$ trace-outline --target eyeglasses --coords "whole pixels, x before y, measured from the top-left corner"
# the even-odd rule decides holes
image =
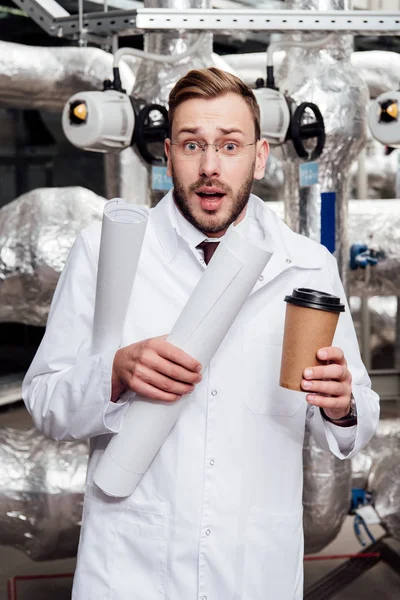
[[[176,147],[176,153],[183,158],[197,158],[204,155],[208,146],[214,147],[216,153],[220,154],[223,158],[236,158],[242,155],[246,147],[251,146],[257,143],[257,140],[251,143],[245,144],[231,141],[227,142],[223,142],[220,144],[211,144],[194,140],[191,141],[171,142],[171,145]]]

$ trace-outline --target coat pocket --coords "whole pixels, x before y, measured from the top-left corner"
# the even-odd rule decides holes
[[[166,584],[168,549],[168,519],[166,515],[146,507],[145,509],[131,508],[120,510],[116,522],[116,526],[110,600],[159,600],[166,597]]]
[[[251,514],[247,528],[244,564],[243,593],[241,597],[251,600],[264,600],[268,598],[279,600],[300,600],[303,596],[303,540],[302,513],[301,511],[287,515],[259,514]]]
[[[304,393],[285,389],[279,386],[282,346],[282,340],[263,336],[245,338],[243,343],[244,387],[244,400],[249,409],[255,414],[287,417],[292,416],[305,404]]]

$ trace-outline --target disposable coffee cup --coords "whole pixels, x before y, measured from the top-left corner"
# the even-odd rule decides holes
[[[320,291],[307,288],[295,288],[290,296],[283,298],[287,304],[286,309],[285,323],[280,376],[280,386],[291,390],[302,391],[301,385],[304,369],[326,363],[317,358],[317,351],[321,348],[331,346],[335,332],[340,313],[344,312],[345,308],[339,297]]]

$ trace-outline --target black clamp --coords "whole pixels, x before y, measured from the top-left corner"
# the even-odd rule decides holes
[[[165,155],[163,149],[162,156],[157,156],[149,150],[149,144],[153,144],[163,142],[168,137],[169,131],[168,112],[165,106],[157,104],[144,105],[141,109],[135,111],[135,127],[131,143],[136,145],[139,152],[146,162],[157,165],[165,163]],[[158,111],[161,118],[154,121],[150,116],[153,111]]]
[[[310,102],[302,102],[295,110],[291,119],[291,123],[288,136],[292,141],[297,154],[301,158],[312,160],[317,159],[322,153],[325,143],[325,130],[323,117],[317,105]],[[316,120],[312,123],[302,124],[303,117],[307,109],[310,109]],[[310,153],[305,147],[303,141],[312,138],[316,138],[317,142],[315,147]]]

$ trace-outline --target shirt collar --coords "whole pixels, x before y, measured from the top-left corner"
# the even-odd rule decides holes
[[[181,213],[176,205],[176,204],[172,197],[172,224],[178,234],[193,248],[197,246],[207,238],[204,234],[191,224]]]
[[[288,265],[309,268],[321,268],[325,262],[325,250],[321,247],[322,252],[317,252],[318,248],[313,241],[292,231],[260,198],[251,194],[249,200],[246,215],[238,227],[243,228],[248,228],[252,238],[265,243],[275,255],[279,255],[279,260]],[[176,207],[171,189],[150,213],[150,220],[154,227],[167,262],[171,262],[175,256],[178,248],[178,242],[179,236],[183,237],[187,243],[194,247],[207,238],[184,218]]]

